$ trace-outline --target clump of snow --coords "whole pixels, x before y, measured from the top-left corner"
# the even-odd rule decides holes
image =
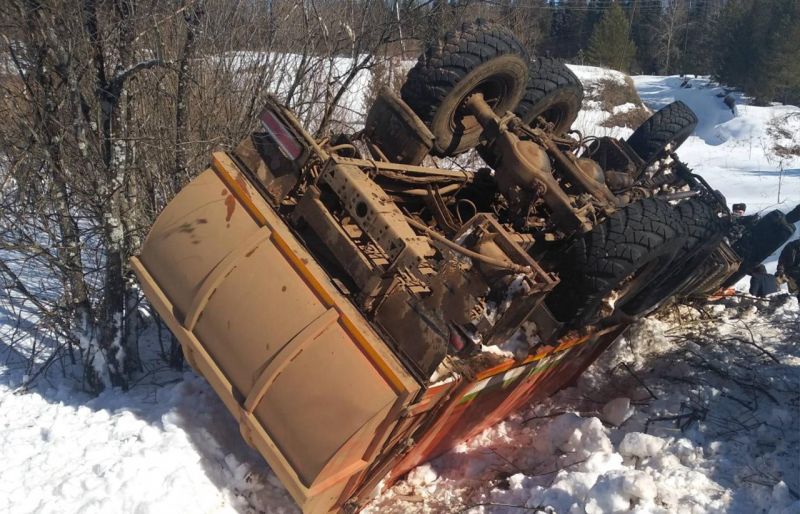
[[[612,110],[612,114],[620,114],[628,112],[637,108],[636,104],[629,102],[621,105],[615,106]]]
[[[613,69],[591,66],[568,64],[569,68],[581,82],[587,95],[590,96],[593,89],[601,82],[612,82],[621,85],[625,85],[627,74]]]
[[[658,455],[664,447],[666,443],[663,439],[648,434],[637,432],[626,433],[620,444],[618,450],[621,455],[625,457],[634,457],[643,458],[654,457]]]
[[[601,414],[603,421],[614,426],[619,426],[627,420],[636,411],[631,405],[630,399],[626,397],[620,397],[612,400],[607,403],[603,407]]]
[[[630,507],[632,503],[636,504],[646,500],[649,504],[656,497],[657,493],[655,482],[651,476],[643,472],[634,471],[630,472],[617,471],[607,473],[601,476],[588,492],[586,504],[584,509],[587,514],[606,514],[630,512]]]

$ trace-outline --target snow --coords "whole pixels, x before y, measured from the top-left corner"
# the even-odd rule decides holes
[[[604,422],[614,426],[618,426],[625,422],[636,410],[631,405],[631,400],[626,397],[619,397],[608,402],[601,410],[601,417]]]
[[[781,127],[798,137],[800,133],[800,107],[777,105],[762,107],[747,104],[748,100],[737,93],[736,116],[727,108],[718,94],[724,94],[723,88],[713,83],[706,76],[689,80],[689,88],[679,87],[683,80],[679,77],[637,76],[633,79],[642,100],[652,109],[656,110],[676,100],[681,100],[695,112],[699,120],[696,130],[678,150],[680,158],[705,178],[712,186],[722,192],[729,204],[743,202],[748,206],[748,214],[776,209],[787,211],[800,202],[800,157],[789,158],[781,157],[775,150],[776,137],[771,132],[771,125]]]
[[[626,433],[619,445],[619,453],[625,457],[633,457],[646,458],[658,456],[665,445],[665,441],[657,437],[643,433],[636,432]]]
[[[141,514],[168,512],[234,513],[252,511],[297,512],[287,493],[256,454],[242,441],[235,423],[207,384],[193,373],[186,373],[176,382],[157,388],[136,388],[128,394],[110,391],[93,400],[66,388],[44,388],[20,395],[11,384],[0,384],[0,444],[4,462],[0,469],[0,512],[19,513],[60,513],[127,512]]]
[[[418,467],[368,505],[366,513],[444,512],[671,513],[800,513],[800,308],[796,299],[781,295],[763,301],[734,297],[699,310],[683,307],[636,325],[592,366],[574,387],[515,414],[430,463]],[[155,361],[157,336],[146,333],[141,350],[147,370],[126,393],[111,388],[95,399],[78,392],[81,377],[61,358],[29,388],[23,387],[33,369],[17,349],[36,339],[36,326],[16,325],[15,310],[0,304],[0,512],[19,513],[298,512],[291,499],[259,455],[242,441],[236,423],[205,381],[190,372],[174,372]],[[755,107],[739,96],[736,116],[716,96],[722,89],[703,77],[690,80],[691,88],[681,88],[681,77],[633,77],[643,101],[654,110],[678,98],[687,103],[701,118],[698,128],[677,153],[732,202],[747,202],[749,212],[792,208],[800,199],[800,162],[777,153],[774,145],[792,146],[800,135],[800,108],[788,106]],[[612,114],[587,101],[576,125],[586,134],[628,136],[631,129],[597,127]],[[621,81],[622,74],[578,65],[572,68],[589,88],[602,79]],[[361,99],[368,81],[360,76],[350,97]],[[617,113],[631,109],[625,104],[612,108]]]

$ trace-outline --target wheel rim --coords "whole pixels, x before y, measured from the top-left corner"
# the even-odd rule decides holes
[[[449,119],[449,126],[454,134],[463,134],[482,129],[476,117],[470,113],[469,109],[465,105],[467,99],[471,94],[479,93],[483,94],[484,99],[494,112],[498,111],[499,107],[507,98],[510,90],[513,86],[512,82],[513,78],[505,76],[497,76],[481,82],[474,88],[463,95],[458,102],[459,107],[452,112]]]
[[[534,100],[530,97],[527,101],[530,105],[519,110],[517,114],[524,123],[536,127],[538,117],[553,125],[553,131],[558,134],[562,133],[569,129],[579,113],[582,100],[582,92],[571,86],[563,86],[549,92],[541,98]]]
[[[432,102],[433,109],[428,126],[435,137],[433,155],[452,156],[473,148],[478,144],[483,130],[476,117],[465,109],[465,101],[471,94],[482,93],[495,113],[503,114],[507,111],[513,111],[524,93],[527,74],[527,66],[521,55],[509,53],[494,57],[476,66],[466,75],[461,78],[445,96]]]
[[[566,106],[561,104],[556,104],[539,115],[541,117],[548,123],[552,123],[556,130],[564,121],[566,117]]]

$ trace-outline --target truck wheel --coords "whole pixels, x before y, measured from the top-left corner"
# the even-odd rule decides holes
[[[703,271],[702,264],[717,247],[727,232],[728,228],[727,219],[719,217],[716,211],[709,203],[698,198],[691,198],[679,204],[674,210],[678,216],[686,232],[685,242],[672,262],[664,273],[625,310],[630,314],[639,314],[652,312],[662,305],[673,296],[687,296],[693,292],[687,289],[697,282],[696,274]]]
[[[462,105],[467,96],[474,92],[482,92],[487,101],[496,113],[501,114],[514,109],[524,93],[528,72],[525,51],[510,31],[502,27],[480,20],[474,23],[464,24],[460,31],[448,33],[443,41],[429,47],[410,71],[401,91],[401,97],[430,129],[435,137],[433,153],[440,156],[451,156],[469,150],[478,144],[483,129],[475,117],[465,113]]]
[[[665,156],[670,152],[675,151],[692,133],[698,122],[696,115],[686,104],[680,101],[676,101],[659,110],[641,125],[630,137],[627,141],[633,149],[648,165]]]
[[[580,110],[584,94],[583,86],[575,74],[561,61],[553,58],[541,57],[536,57],[530,65],[529,77],[525,93],[514,113],[527,125],[534,124],[539,117],[554,125],[554,133],[558,135],[568,131],[575,120]]]
[[[630,315],[636,314],[627,311],[628,305],[636,305],[639,296],[673,259],[685,242],[685,229],[669,203],[660,200],[648,198],[626,206],[615,212],[589,232],[582,235],[571,244],[557,270],[561,281],[545,300],[553,315],[568,326],[574,328],[593,323],[618,311]]]

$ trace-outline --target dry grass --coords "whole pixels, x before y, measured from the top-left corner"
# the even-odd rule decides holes
[[[788,146],[779,144],[775,144],[773,148],[774,153],[783,159],[788,159],[796,157],[800,157],[800,145],[794,144],[796,145]]]
[[[603,121],[600,125],[604,127],[625,127],[633,129],[637,128],[651,116],[651,112],[647,108],[643,106],[637,106],[629,111],[612,114],[610,117]]]
[[[597,86],[593,93],[597,100],[601,102],[601,106],[603,110],[610,111],[615,107],[628,103],[632,103],[636,105],[642,105],[642,102],[636,91],[632,79],[626,75],[623,83],[613,79],[602,79],[598,81]]]
[[[613,79],[604,79],[600,80],[590,94],[590,98],[599,102],[602,110],[612,113],[610,117],[600,124],[604,127],[626,127],[634,129],[650,117],[651,113],[643,103],[636,90],[631,78],[626,75],[623,83]],[[634,104],[633,108],[623,112],[613,113],[614,109],[625,104]]]
[[[772,149],[773,153],[782,159],[791,159],[796,157],[800,157],[800,137],[788,126],[791,126],[792,118],[800,117],[800,113],[790,113],[784,116],[778,116],[769,121],[767,132],[775,140]]]

